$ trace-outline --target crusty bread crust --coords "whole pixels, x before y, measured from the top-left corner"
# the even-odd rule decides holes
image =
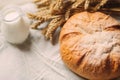
[[[73,71],[79,75],[88,79],[99,80],[106,80],[115,78],[119,76],[120,76],[120,26],[119,22],[110,16],[102,13],[100,12],[88,13],[90,12],[82,12],[77,14],[76,14],[73,16],[66,22],[61,31],[59,40],[60,42],[60,50],[62,58],[66,65]]]

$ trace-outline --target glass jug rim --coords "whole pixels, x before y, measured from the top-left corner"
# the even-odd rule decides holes
[[[3,8],[0,12],[1,15],[0,16],[1,20],[6,22],[10,22],[14,21],[24,15],[23,14],[23,13],[20,7],[14,6],[10,6],[12,7],[7,7]],[[12,12],[13,11],[18,13],[18,16],[13,19],[9,20],[5,19],[6,14],[10,12]]]

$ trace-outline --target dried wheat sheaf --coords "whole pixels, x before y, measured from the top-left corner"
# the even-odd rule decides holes
[[[38,26],[47,21],[49,22],[47,26],[46,27],[42,29],[42,33],[44,34],[45,38],[51,41],[52,43],[53,41],[53,36],[56,31],[58,27],[62,26],[70,17],[76,13],[78,13],[84,11],[88,11],[92,12],[96,11],[100,11],[108,13],[113,13],[120,14],[120,0],[34,0],[34,2],[36,5],[38,9],[38,11],[37,12],[33,14],[34,13],[28,13],[28,16],[29,18],[34,20],[34,23],[32,24],[32,28],[37,29],[38,27]]]

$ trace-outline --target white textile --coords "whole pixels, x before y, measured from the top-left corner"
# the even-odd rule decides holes
[[[15,45],[8,43],[5,39],[1,32],[0,35],[0,80],[81,80],[83,79],[79,77],[68,69],[63,63],[60,56],[59,48],[59,44],[57,44],[53,46],[50,42],[45,40],[44,37],[39,30],[30,30],[30,35],[27,41],[24,43],[20,45]],[[17,2],[17,1],[13,0],[14,2],[12,3],[11,1],[12,5],[15,3],[19,5],[25,13],[26,12],[34,12],[36,9],[33,3],[27,3],[22,5]],[[2,5],[5,7],[5,2],[6,2],[8,4],[9,0],[7,1],[5,1],[4,2]],[[1,10],[3,7],[0,6]],[[26,2],[28,0],[24,1]],[[3,0],[0,0],[1,1]]]
[[[1,32],[0,34],[0,80],[84,80],[83,78],[79,77],[68,69],[64,64],[61,59],[59,49],[59,44],[57,44],[53,46],[50,42],[45,40],[43,35],[42,35],[40,31],[36,30],[30,30],[30,35],[27,41],[24,43],[20,45],[13,45],[5,41],[4,37]],[[29,2],[29,0],[1,0],[0,1],[1,2],[3,1],[0,6],[1,9],[4,8],[2,7],[11,3],[14,4],[24,4],[22,5],[18,5],[26,12],[34,12],[36,9],[32,3],[26,3],[24,2]],[[15,2],[12,2],[13,1]]]

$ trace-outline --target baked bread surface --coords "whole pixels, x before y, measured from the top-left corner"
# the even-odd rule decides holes
[[[73,16],[66,22],[61,31],[59,39],[60,44],[60,48],[61,56],[64,62],[72,71],[81,76],[88,79],[97,80],[106,80],[115,78],[119,76],[120,76],[120,27],[119,22],[110,16],[102,13],[100,12],[96,12],[92,13],[88,12],[83,12],[76,14]]]

